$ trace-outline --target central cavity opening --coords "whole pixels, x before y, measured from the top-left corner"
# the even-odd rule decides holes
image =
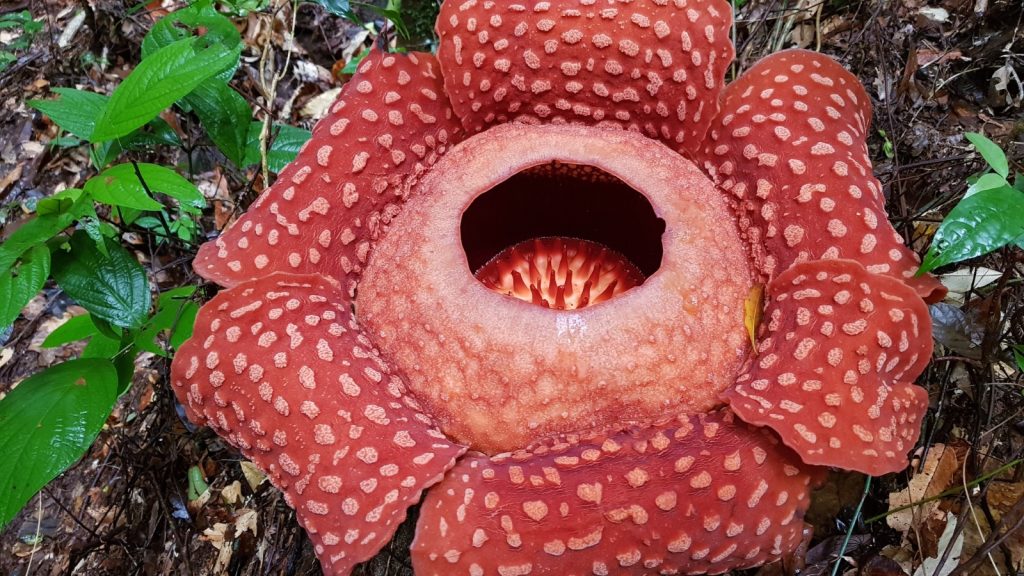
[[[477,197],[463,214],[461,225],[461,240],[471,272],[483,283],[493,290],[552,308],[573,309],[600,302],[640,284],[659,269],[663,255],[662,237],[666,226],[646,197],[613,175],[592,166],[551,162],[518,173]]]

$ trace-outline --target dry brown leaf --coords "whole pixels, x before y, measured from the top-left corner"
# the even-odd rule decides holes
[[[226,504],[232,505],[238,503],[241,499],[242,496],[241,491],[241,483],[237,480],[232,483],[221,490],[221,497]]]
[[[889,510],[893,512],[886,517],[888,525],[895,530],[905,534],[912,530],[917,531],[924,522],[933,517],[943,518],[944,514],[939,510],[940,500],[921,502],[939,494],[949,487],[958,469],[958,461],[953,450],[941,444],[935,444],[929,451],[923,468],[911,478],[906,489],[889,494]],[[921,503],[905,509],[900,508],[919,502]]]
[[[248,461],[243,460],[240,464],[243,474],[251,490],[256,491],[256,490],[260,484],[267,480],[266,474],[252,463]]]

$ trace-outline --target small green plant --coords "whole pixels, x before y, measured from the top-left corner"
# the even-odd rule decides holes
[[[0,15],[0,31],[12,35],[11,39],[5,42],[0,41],[0,72],[3,71],[18,59],[18,53],[28,49],[36,35],[43,27],[43,23],[33,19],[29,11],[25,10],[4,15]]]
[[[964,196],[945,218],[937,231],[918,271],[919,275],[945,265],[984,255],[1011,244],[1024,247],[1024,175],[1016,173],[1012,185],[1009,180],[1009,164],[1003,151],[992,141],[979,133],[967,133],[966,136],[988,165],[988,169],[968,179],[969,186]]]
[[[882,148],[883,152],[887,158],[891,159],[895,157],[895,149],[892,140],[888,137],[887,132],[883,129],[879,129],[878,132],[879,136],[883,139],[883,146]]]
[[[160,146],[182,146],[177,134],[159,115],[173,106],[198,118],[210,141],[237,167],[261,162],[261,122],[252,122],[253,113],[245,99],[228,84],[238,66],[243,44],[237,28],[207,0],[201,0],[156,22],[143,41],[141,62],[109,96],[71,88],[55,88],[56,99],[30,101],[31,106],[47,115],[66,133],[55,141],[58,146],[88,146],[97,173],[80,188],[64,190],[35,203],[35,215],[0,243],[0,328],[10,325],[49,279],[88,312],[68,320],[48,336],[42,345],[53,347],[77,341],[87,342],[78,359],[57,364],[23,381],[0,400],[0,453],[8,456],[0,461],[0,529],[7,524],[34,493],[82,456],[96,437],[118,398],[131,385],[137,354],[147,352],[166,357],[190,335],[199,303],[196,285],[164,291],[155,298],[145,269],[120,239],[131,228],[152,235],[158,245],[176,243],[190,249],[199,234],[198,220],[207,202],[195,184],[170,167],[134,161],[115,163],[125,151]],[[275,124],[276,138],[265,154],[269,170],[279,171],[309,138],[309,131]]]

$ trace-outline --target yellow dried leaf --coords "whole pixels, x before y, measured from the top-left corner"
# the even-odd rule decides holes
[[[757,284],[751,287],[744,304],[744,325],[746,326],[752,347],[756,350],[757,345],[756,338],[756,334],[763,315],[764,285]]]

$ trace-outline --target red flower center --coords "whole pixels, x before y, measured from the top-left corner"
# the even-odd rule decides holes
[[[644,282],[644,277],[638,268],[623,255],[598,243],[577,238],[545,237],[521,242],[502,251],[476,273],[476,278],[493,291],[544,307],[560,310],[575,310],[606,301]]]

